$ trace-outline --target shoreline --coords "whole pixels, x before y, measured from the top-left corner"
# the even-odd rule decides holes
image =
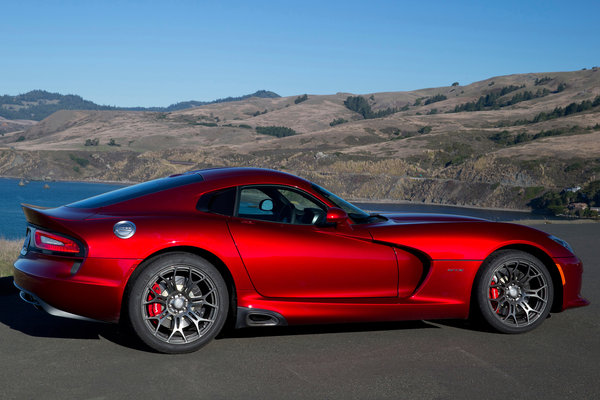
[[[127,186],[139,183],[141,182],[127,181],[109,181],[111,180],[106,181],[102,180],[84,180],[62,179],[53,179],[49,180],[43,179],[29,179],[22,177],[6,176],[2,175],[4,176],[0,176],[0,179],[12,179],[20,181],[23,180],[31,182],[35,182],[50,183],[54,182],[73,183],[86,183],[97,184],[120,185]]]
[[[506,211],[511,212],[532,213],[531,209],[506,208],[500,207],[487,207],[467,205],[460,205],[445,203],[421,202],[417,201],[389,199],[377,199],[355,198],[346,198],[346,200],[352,203],[393,204],[412,204],[430,206],[436,206],[451,207],[471,209],[495,211]],[[79,180],[65,179],[54,179],[50,180],[40,179],[29,179],[21,177],[9,176],[0,176],[0,179],[26,180],[32,182],[38,182],[49,183],[54,182],[103,184],[128,186],[142,182],[132,181]]]
[[[505,208],[499,207],[489,207],[466,205],[460,205],[444,203],[423,202],[406,200],[382,199],[365,199],[361,198],[357,199],[353,198],[346,198],[346,200],[352,203],[359,203],[366,204],[370,203],[375,204],[412,204],[416,205],[433,206],[450,207],[481,210],[498,211],[516,212],[527,213],[532,213],[532,209]]]
[[[541,220],[527,219],[520,220],[508,221],[511,223],[523,225],[547,225],[568,224],[596,224],[600,223],[600,220],[588,219],[549,219]]]
[[[346,200],[352,203],[369,204],[376,204],[380,205],[393,204],[399,205],[403,204],[412,205],[419,205],[437,207],[449,207],[483,211],[502,212],[511,212],[527,214],[533,214],[533,209],[524,209],[500,207],[490,207],[467,205],[462,205],[443,203],[423,202],[406,200],[386,199],[347,198]],[[104,184],[109,185],[118,185],[127,186],[139,183],[135,181],[112,181],[90,180],[77,180],[55,179],[51,180],[37,179],[29,179],[10,176],[0,176],[0,179],[12,179],[18,181],[26,180],[30,182],[51,183],[51,182],[74,183]],[[558,218],[554,216],[547,216],[539,214],[544,219],[524,219],[515,221],[535,221],[535,223],[550,223],[545,221],[552,221],[556,223],[560,222],[564,223],[577,222],[579,223],[588,222],[592,223],[600,221],[587,218],[572,218],[566,217]]]

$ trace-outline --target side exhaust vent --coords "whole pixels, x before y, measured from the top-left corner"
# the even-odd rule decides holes
[[[271,315],[266,314],[262,313],[258,313],[252,312],[247,315],[247,324],[251,326],[275,326],[279,324],[279,322],[277,318]]]
[[[281,314],[273,311],[242,307],[237,307],[237,313],[236,328],[249,327],[282,326],[287,325],[287,322]]]

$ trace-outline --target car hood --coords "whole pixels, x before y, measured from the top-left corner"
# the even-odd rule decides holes
[[[497,222],[471,217],[452,215],[430,214],[383,214],[387,220],[372,224],[367,228],[375,241],[386,244],[425,253],[430,259],[451,260],[482,260],[497,249],[508,246],[529,246],[538,248],[553,257],[569,257],[573,254],[549,238],[548,234],[530,227],[509,223]]]
[[[457,215],[436,214],[414,213],[408,213],[404,214],[380,214],[393,223],[400,224],[432,223],[455,222],[468,222],[487,221],[487,220],[479,218]]]

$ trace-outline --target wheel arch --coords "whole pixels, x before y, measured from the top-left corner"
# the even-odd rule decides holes
[[[196,255],[205,259],[215,266],[223,278],[227,286],[229,293],[229,297],[230,303],[225,328],[235,323],[237,307],[236,287],[234,278],[225,263],[213,253],[204,249],[192,246],[176,246],[162,249],[151,254],[142,261],[138,265],[130,275],[127,280],[123,294],[121,305],[120,319],[123,320],[127,312],[127,300],[129,291],[135,279],[145,267],[159,258],[178,253],[186,253]]]
[[[475,289],[475,284],[480,272],[487,261],[500,251],[509,250],[516,250],[525,252],[539,259],[545,266],[551,276],[554,289],[554,296],[551,308],[551,312],[560,312],[562,308],[563,298],[563,290],[562,279],[557,267],[550,255],[543,250],[535,246],[527,244],[516,243],[501,247],[495,250],[484,259],[479,268],[472,286],[471,295],[470,309],[473,310],[475,299],[474,293]]]

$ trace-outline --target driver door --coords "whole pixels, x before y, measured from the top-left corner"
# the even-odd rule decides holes
[[[234,216],[228,222],[232,236],[256,290],[265,297],[288,298],[372,298],[397,296],[398,270],[394,249],[374,242],[366,229],[343,228],[323,225],[327,207],[306,192],[283,186],[263,185],[240,188]]]

